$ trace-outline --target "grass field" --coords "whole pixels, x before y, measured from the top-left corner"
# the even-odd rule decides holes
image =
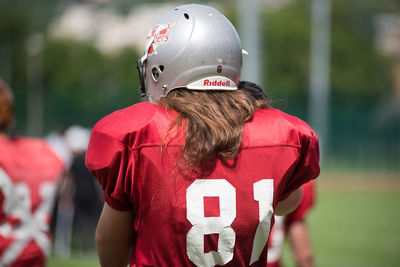
[[[354,173],[332,173],[320,177],[317,203],[315,208],[311,213],[308,219],[315,254],[316,266],[329,267],[334,266],[365,267],[374,267],[383,266],[390,267],[400,266],[400,178],[400,174]],[[284,252],[284,262],[287,267],[295,266],[292,261],[289,249],[286,245]]]
[[[395,267],[400,266],[400,176],[394,175],[370,173],[366,174],[355,173],[349,174],[331,173],[320,177],[318,185],[318,196],[316,206],[308,218],[312,241],[315,253],[316,266],[323,267],[378,267],[382,266],[389,267]],[[49,262],[48,267],[92,267],[99,266],[96,255],[74,257],[68,260],[63,260],[52,257]],[[294,267],[289,248],[287,245],[284,250],[284,267]]]

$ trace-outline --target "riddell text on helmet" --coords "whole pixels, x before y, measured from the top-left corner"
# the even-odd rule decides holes
[[[218,80],[220,81],[214,80],[216,81],[211,81],[207,79],[205,80],[204,81],[203,86],[218,86],[229,87],[230,85],[230,81],[224,81]]]

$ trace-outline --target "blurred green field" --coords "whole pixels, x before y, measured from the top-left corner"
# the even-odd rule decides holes
[[[96,267],[100,266],[96,255],[90,254],[92,255],[86,256],[81,255],[77,256],[74,256],[69,259],[63,259],[52,256],[48,262],[47,267]]]
[[[399,211],[400,197],[400,174],[358,173],[342,175],[338,173],[320,177],[319,186],[319,192],[316,206],[308,218],[312,241],[315,254],[316,266],[329,267],[334,266],[365,267],[376,267],[380,266],[391,267],[400,266],[400,215]],[[284,251],[284,266],[289,267],[295,266],[291,257],[289,246],[286,244]]]
[[[400,179],[397,175],[373,174],[356,174],[352,175],[332,174],[328,177],[322,176],[319,182],[317,204],[308,219],[316,260],[316,266],[325,267],[342,266],[357,267],[400,266],[400,214],[399,210],[400,198]],[[99,265],[95,255],[85,256],[80,256],[67,260],[51,258],[48,267],[94,267]],[[286,245],[284,251],[284,266],[289,267],[295,266],[291,257],[289,246]]]

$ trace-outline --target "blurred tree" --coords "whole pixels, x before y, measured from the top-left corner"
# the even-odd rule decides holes
[[[373,122],[376,110],[382,98],[389,94],[392,89],[392,81],[390,67],[390,61],[378,52],[374,45],[373,15],[381,12],[399,10],[400,2],[389,0],[384,3],[373,1],[360,1],[332,0],[331,45],[331,107],[330,116],[331,138],[327,144],[332,158],[338,155],[345,160],[357,158],[372,160],[390,162],[394,163],[399,156],[399,150],[393,152],[393,144],[399,143],[399,130],[392,127],[390,131],[386,128],[377,128]],[[297,0],[281,9],[272,11],[265,10],[263,35],[266,43],[266,50],[263,58],[266,65],[265,86],[267,92],[278,107],[283,108],[288,112],[307,120],[307,108],[309,81],[310,18],[310,0]],[[386,155],[391,149],[391,157]],[[283,105],[280,99],[284,99]]]
[[[340,98],[341,104],[355,105],[360,102],[370,103],[380,96],[385,91],[390,90],[389,62],[377,52],[373,44],[373,36],[364,35],[358,29],[357,24],[353,22],[354,14],[358,13],[348,1],[334,0],[332,8],[332,41],[331,64],[332,96]],[[300,105],[304,115],[306,106],[301,102],[307,101],[307,92],[309,84],[310,11],[310,0],[299,0],[283,9],[273,12],[269,12],[266,16],[264,33],[267,42],[264,60],[267,66],[266,84],[268,93],[274,97],[287,99],[289,103],[289,109]],[[372,28],[372,23],[368,26]]]
[[[45,85],[46,91],[46,112],[46,119],[48,126],[53,127],[59,123],[68,124],[80,124],[86,126],[92,126],[97,119],[117,109],[123,108],[133,104],[139,101],[137,89],[139,85],[138,78],[135,67],[135,62],[139,56],[135,51],[126,49],[117,55],[111,56],[107,56],[100,53],[92,44],[82,42],[64,41],[52,41],[48,42],[44,50]]]
[[[264,40],[266,44],[266,49],[263,58],[266,66],[265,68],[266,74],[264,82],[267,94],[274,100],[283,99],[289,104],[288,109],[293,112],[304,118],[307,106],[307,99],[309,64],[310,21],[309,20],[309,1],[295,1],[294,3],[280,10],[271,12],[267,10],[263,12],[267,13],[264,17],[264,25],[266,25],[263,30]]]
[[[29,34],[29,25],[31,20],[27,13],[21,10],[19,6],[15,6],[6,1],[7,2],[0,2],[0,76],[7,81],[14,90],[15,100],[17,104],[16,112],[17,122],[16,127],[20,127],[25,125],[26,110],[25,106],[26,100],[26,92],[23,90],[26,83],[26,79],[25,68],[26,70],[25,59],[26,55],[25,50],[25,43],[26,39]]]
[[[48,23],[56,13],[54,11],[59,1],[38,0],[34,2],[23,0],[2,0],[0,3],[0,74],[13,88],[17,104],[16,109],[16,116],[17,120],[16,127],[11,131],[19,133],[25,133],[26,129],[27,105],[27,53],[26,51],[27,41],[31,35],[45,31]]]

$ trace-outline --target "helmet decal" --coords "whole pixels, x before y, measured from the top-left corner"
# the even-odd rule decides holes
[[[149,33],[147,37],[147,43],[149,43],[145,46],[148,47],[147,55],[149,56],[153,54],[157,54],[157,51],[158,43],[163,43],[168,42],[169,38],[169,33],[172,27],[176,25],[178,23],[177,21],[173,23],[155,25]]]

